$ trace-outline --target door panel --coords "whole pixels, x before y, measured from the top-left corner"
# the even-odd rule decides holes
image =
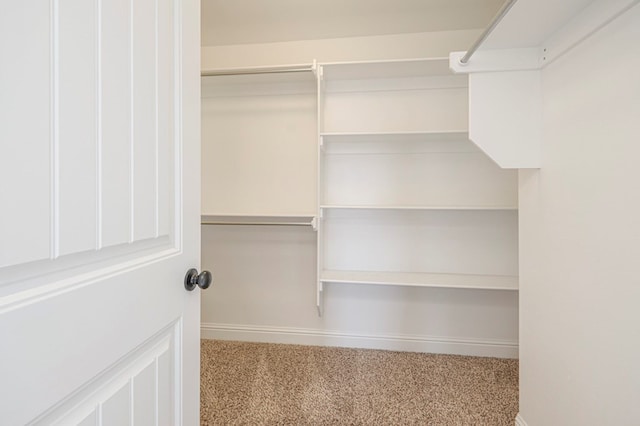
[[[149,48],[156,45],[156,35],[155,26],[157,17],[156,13],[155,0],[137,0],[133,2],[132,15],[133,30],[132,49],[133,71],[132,75],[133,101],[133,148],[131,164],[132,176],[133,208],[132,221],[133,231],[131,239],[136,241],[155,237],[157,233],[157,173],[157,104],[156,97],[157,89],[156,48]]]
[[[47,88],[43,93],[33,93],[31,104],[36,107],[30,116],[36,123],[47,122],[46,133],[30,134],[28,140],[21,138],[13,144],[27,147],[4,147],[12,150],[5,157],[3,199],[7,200],[9,215],[3,221],[3,249],[0,255],[0,266],[13,266],[46,258],[49,265],[62,256],[60,265],[67,269],[73,262],[73,253],[96,252],[90,259],[105,261],[149,247],[151,239],[166,238],[153,244],[159,252],[175,245],[175,208],[180,196],[176,191],[175,160],[179,147],[176,143],[176,110],[173,105],[175,85],[174,10],[170,1],[161,1],[163,8],[156,8],[155,0],[127,0],[105,1],[54,0],[37,2],[50,16],[50,33],[39,34],[48,41],[48,51],[36,53],[51,59],[30,84],[45,80]],[[160,72],[156,51],[174,52],[173,56],[165,57]],[[23,123],[11,130],[17,137],[30,123]],[[156,29],[157,9],[164,13]],[[115,250],[101,252],[100,248],[118,246]],[[13,102],[5,99],[3,103],[8,111]],[[161,111],[164,122],[160,125],[157,114]],[[38,264],[38,272],[47,265]],[[13,79],[22,80],[16,72]],[[8,118],[2,124],[12,125]],[[36,108],[44,103],[47,108]]]
[[[129,424],[140,425],[155,424],[156,418],[159,424],[172,424],[180,422],[174,416],[176,412],[176,401],[172,399],[174,384],[171,378],[175,371],[171,367],[170,360],[174,357],[179,328],[175,325],[169,328],[90,383],[80,392],[59,403],[55,409],[35,420],[33,424],[50,425],[67,425],[83,423],[109,425],[125,425]]]
[[[57,200],[58,236],[54,256],[71,254],[96,249],[97,225],[96,220],[97,148],[96,144],[97,126],[97,56],[96,51],[97,35],[95,29],[96,3],[79,0],[60,0],[58,18],[58,39],[57,74],[54,69],[54,81],[57,77],[57,87],[53,98],[57,100],[57,115],[54,121],[54,144],[57,157],[55,162],[58,178],[59,196]],[[77,105],[84,105],[79,111]]]
[[[167,196],[173,192],[173,181],[168,178],[173,175],[172,164],[169,160],[172,156],[172,140],[176,129],[172,118],[175,114],[174,107],[174,46],[171,42],[174,30],[174,23],[172,6],[171,2],[161,1],[157,5],[157,16],[158,26],[167,29],[157,33],[157,44],[162,47],[157,50],[157,135],[158,147],[157,151],[158,171],[157,190],[158,196],[157,200],[158,206],[157,231],[159,236],[169,235],[170,226],[173,222],[171,211],[168,207],[172,201]]]
[[[101,196],[99,202],[99,217],[100,223],[99,247],[107,247],[129,242],[131,233],[129,224],[131,205],[130,183],[131,153],[130,139],[131,131],[131,47],[130,0],[111,0],[101,2],[99,44],[100,83],[99,87],[100,107],[100,130],[98,139],[100,172],[98,185]]]
[[[3,59],[0,68],[0,117],[0,141],[3,151],[0,157],[0,195],[2,202],[0,213],[0,267],[47,258],[50,254],[50,222],[49,218],[51,121],[50,116],[51,89],[49,52],[50,48],[50,10],[46,2],[38,7],[26,7],[24,2],[7,2],[0,16],[0,50]],[[14,166],[15,159],[23,159],[19,167]]]
[[[199,265],[199,2],[194,0],[36,0],[10,3],[0,16],[0,55],[10,59],[0,69],[0,198],[0,357],[0,424],[196,424],[198,419],[199,289],[188,293],[181,282],[187,269]]]

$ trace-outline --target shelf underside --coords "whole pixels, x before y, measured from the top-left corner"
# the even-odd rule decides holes
[[[333,283],[344,283],[378,285],[403,286],[426,287],[445,288],[499,290],[518,290],[518,276],[456,274],[428,273],[385,272],[369,271],[352,271],[324,270],[320,277],[320,282]]]

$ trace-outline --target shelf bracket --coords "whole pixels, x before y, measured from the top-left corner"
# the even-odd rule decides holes
[[[322,317],[323,311],[323,283],[322,281],[318,281],[317,286],[317,298],[316,302],[318,314],[319,317]]]

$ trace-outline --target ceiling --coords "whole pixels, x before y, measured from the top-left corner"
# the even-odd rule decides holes
[[[261,43],[394,34],[484,28],[490,21],[504,0],[294,0],[202,0],[202,45],[224,45]]]

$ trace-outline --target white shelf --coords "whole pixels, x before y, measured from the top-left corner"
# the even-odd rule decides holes
[[[446,141],[450,140],[454,141],[469,141],[468,132],[464,130],[447,130],[445,131],[409,131],[387,132],[326,132],[320,133],[321,138],[335,142],[348,141],[385,141],[392,140],[400,142],[413,141],[422,141],[426,142],[433,141]]]
[[[321,148],[325,154],[342,154],[347,155],[351,154],[368,155],[391,154],[440,153],[471,153],[476,154],[481,153],[468,138],[468,132],[459,130],[448,130],[446,131],[416,131],[394,132],[331,132],[321,133]]]
[[[488,290],[503,290],[518,291],[518,276],[484,275],[431,273],[378,272],[372,271],[365,272],[355,271],[323,270],[319,281],[327,283],[344,283],[374,285],[406,286],[423,287],[448,288]]]
[[[337,209],[356,210],[360,209],[365,210],[469,210],[492,211],[517,210],[518,206],[482,206],[470,205],[448,206],[426,206],[404,205],[328,205],[320,205],[320,209]]]

